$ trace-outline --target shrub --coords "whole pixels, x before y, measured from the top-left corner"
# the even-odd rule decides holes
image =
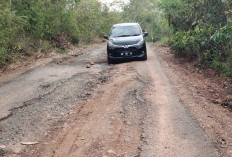
[[[228,0],[219,1],[217,0],[207,0],[203,1],[199,0],[173,0],[175,1],[167,0],[162,0],[160,5],[163,10],[166,17],[169,22],[169,24],[173,29],[173,35],[170,44],[172,49],[176,55],[193,59],[198,59],[201,65],[209,66],[215,68],[218,72],[223,73],[227,75],[232,75],[232,61],[231,57],[232,45],[232,2]]]
[[[14,11],[12,11],[8,8],[4,7],[0,5],[0,66],[3,66],[6,62],[8,58],[12,55],[13,55],[14,49],[18,48],[16,47],[18,46],[14,44],[19,31],[21,31],[24,24],[24,20],[23,17],[17,16]]]
[[[120,13],[109,12],[109,10],[106,6],[102,6],[101,3],[96,0],[41,0],[37,1],[27,0],[17,0],[13,1],[0,1],[0,67],[12,62],[18,58],[23,58],[23,56],[30,56],[41,49],[41,52],[46,52],[46,49],[54,48],[63,49],[67,48],[70,42],[77,44],[81,41],[85,43],[88,43],[108,32],[113,23],[117,23],[120,18]]]

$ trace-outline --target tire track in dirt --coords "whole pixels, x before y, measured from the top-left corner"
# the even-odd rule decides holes
[[[183,157],[194,156],[198,156],[202,157],[206,156],[215,157],[219,156],[218,151],[194,118],[189,113],[176,94],[174,90],[171,82],[164,72],[153,48],[148,43],[148,60],[145,62],[131,62],[113,65],[102,64],[102,66],[96,65],[95,71],[90,72],[91,76],[85,75],[80,76],[84,81],[84,86],[92,92],[84,93],[88,95],[87,99],[80,100],[74,105],[72,100],[68,105],[75,106],[68,112],[73,112],[69,116],[63,117],[62,121],[58,121],[56,127],[52,127],[47,136],[45,136],[37,146],[30,146],[17,156],[30,157],[30,156],[49,157],[61,157],[65,156],[74,157],[152,157],[180,156]],[[67,87],[63,85],[64,90],[60,90],[52,93],[52,98],[57,98],[62,103],[66,97],[62,97],[63,93],[70,94],[72,98],[83,93],[82,89],[75,90],[68,90],[77,87],[76,83],[81,80],[70,79],[67,83]],[[79,62],[74,60],[69,64],[73,65],[77,64],[82,66],[87,63],[88,58],[95,57],[95,61],[101,63],[106,57],[101,48],[88,55],[82,55],[83,59]],[[100,83],[96,85],[96,78]],[[51,99],[45,99],[47,102]],[[53,105],[61,105],[56,103]],[[90,81],[90,86],[87,85]],[[96,77],[93,76],[98,73]]]
[[[185,106],[178,100],[180,100],[172,88],[170,81],[165,74],[157,58],[156,53],[152,48],[148,46],[148,51],[150,52],[148,56],[148,61],[144,63],[138,62],[136,68],[138,72],[143,78],[149,82],[149,87],[143,94],[145,98],[150,105],[149,113],[144,125],[145,129],[145,139],[148,143],[144,146],[143,144],[141,156],[143,157],[152,156],[180,156],[184,157],[191,156],[208,156],[215,157],[219,156],[218,151],[210,140],[205,134],[196,121],[189,113]]]
[[[227,91],[229,87],[225,87],[225,80],[229,79],[222,76],[215,76],[214,74],[215,72],[209,69],[204,70],[197,68],[195,64],[179,58],[175,58],[174,54],[170,53],[169,47],[153,47],[157,53],[157,56],[161,63],[165,73],[169,78],[176,94],[180,97],[181,103],[185,105],[193,116],[194,116],[201,127],[207,135],[210,138],[220,151],[221,156],[230,157],[232,156],[232,116],[231,111],[227,108],[220,105],[219,100],[226,96]]]
[[[72,129],[65,130],[58,138],[55,138],[50,147],[46,148],[41,156],[76,156],[77,153],[80,156],[107,156],[111,155],[124,156],[139,156],[139,148],[141,144],[142,129],[141,124],[143,123],[145,114],[147,109],[146,105],[139,96],[145,85],[136,77],[136,73],[133,69],[128,74],[127,69],[130,68],[127,64],[121,66],[119,71],[113,72],[119,74],[111,78],[111,82],[101,87],[102,91],[98,91],[98,93],[93,100],[90,101],[83,104],[81,110],[77,111],[77,115],[72,119]],[[125,73],[122,77],[121,73]]]

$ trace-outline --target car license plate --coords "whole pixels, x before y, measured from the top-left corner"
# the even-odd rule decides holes
[[[132,52],[124,52],[124,56],[131,56],[132,54]]]

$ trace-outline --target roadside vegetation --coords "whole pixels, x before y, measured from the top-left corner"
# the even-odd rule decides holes
[[[62,53],[72,44],[77,45],[81,43],[90,43],[108,33],[110,28],[114,23],[125,22],[138,22],[149,34],[147,40],[155,42],[168,43],[177,57],[186,57],[187,59],[196,61],[203,67],[210,67],[215,69],[219,72],[228,76],[232,76],[232,2],[229,0],[186,0],[132,0],[126,5],[118,1],[114,2],[123,9],[121,10],[113,10],[96,0],[43,0],[37,1],[15,0],[0,0],[0,67],[23,60],[28,57],[32,56],[36,53],[47,53],[55,50]]]
[[[171,28],[173,33],[170,41],[170,45],[176,56],[185,57],[191,60],[196,60],[204,67],[210,67],[216,69],[219,73],[224,74],[228,76],[232,76],[232,1],[228,0],[165,0],[161,0],[160,6]]]
[[[89,43],[93,41],[97,38],[108,32],[112,24],[119,22],[119,13],[113,11],[109,12],[109,8],[107,6],[103,5],[96,0],[43,0],[36,1],[16,0],[0,0],[0,67],[4,67],[5,65],[21,61],[28,57],[33,56],[36,52],[47,53],[57,48],[58,52],[62,52],[67,48],[69,43],[75,44],[84,43]]]
[[[147,39],[149,41],[166,43],[168,41],[169,37],[171,34],[170,28],[168,27],[168,23],[166,19],[164,17],[159,7],[159,0],[142,0],[144,1],[138,0],[131,0],[129,4],[124,7],[124,11],[122,13],[122,17],[123,21],[133,22],[137,22],[141,24],[142,28],[149,32],[149,35]]]
[[[201,68],[213,68],[220,74],[232,77],[232,0],[142,0],[144,1],[136,0],[131,0],[130,4],[124,7],[124,10],[122,14],[124,21],[134,21],[140,23],[149,33],[148,40],[156,42],[169,44],[176,57],[183,57],[191,61],[195,61]]]

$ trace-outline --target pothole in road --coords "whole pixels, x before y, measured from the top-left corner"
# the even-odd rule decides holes
[[[6,155],[6,151],[0,148],[0,156],[5,156]]]
[[[67,62],[74,57],[71,56],[67,56],[69,57],[57,58],[53,58],[53,60],[49,63],[52,64],[58,64],[59,65],[67,63]]]
[[[41,88],[44,89],[48,88],[52,85],[50,84],[43,84],[45,85],[40,85]]]
[[[97,64],[107,64],[107,61],[104,59],[100,59],[102,60],[95,61],[92,63]]]

